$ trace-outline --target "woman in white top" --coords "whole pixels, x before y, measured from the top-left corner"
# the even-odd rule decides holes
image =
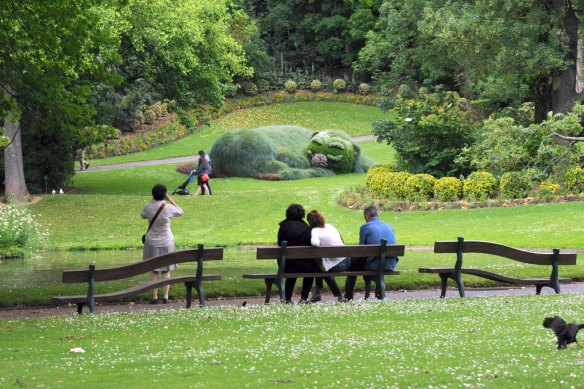
[[[152,189],[153,200],[149,203],[145,205],[141,213],[141,217],[148,220],[149,224],[159,210],[160,211],[154,222],[146,234],[145,239],[143,253],[143,260],[158,256],[175,251],[174,242],[174,237],[170,228],[170,218],[182,216],[184,212],[167,193],[167,189],[164,185],[156,184]],[[170,265],[155,270],[151,272],[151,280],[158,280],[158,272],[162,272],[162,278],[166,278],[170,277],[170,271],[176,269],[178,265]],[[168,302],[170,285],[164,285],[163,290],[164,295],[163,304]],[[151,304],[158,304],[158,290],[153,288],[153,297]],[[170,203],[166,205],[165,199]]]
[[[337,246],[344,246],[343,241],[337,229],[333,226],[326,223],[322,213],[316,210],[312,210],[307,215],[307,220],[311,228],[311,245],[324,247]],[[340,257],[336,258],[322,258],[320,265],[321,269],[325,272],[345,271],[350,268],[351,263],[351,259],[347,257]],[[320,293],[323,286],[323,278],[316,278],[316,291],[310,300],[313,301],[320,301]],[[334,295],[340,300],[343,298],[333,277],[334,286],[327,282]]]

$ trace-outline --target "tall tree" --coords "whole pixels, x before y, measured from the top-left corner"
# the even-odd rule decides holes
[[[19,123],[21,115],[32,100],[43,100],[51,102],[50,106],[56,109],[69,106],[68,102],[79,99],[79,89],[71,87],[82,73],[99,73],[103,68],[101,63],[117,55],[118,38],[115,8],[117,3],[108,1],[109,7],[97,7],[104,2],[97,0],[57,0],[49,2],[38,0],[27,1],[5,0],[0,8],[0,86],[4,89],[0,96],[0,116],[3,120],[6,133],[12,143],[4,149],[5,173],[5,196],[13,197],[18,201],[23,201],[28,193],[24,179],[22,147],[21,138],[24,130]]]
[[[395,1],[385,1],[381,8],[381,16],[374,32],[369,34],[367,44],[360,54],[360,67],[376,73],[379,78],[395,84],[406,79],[424,83],[445,83],[458,87],[463,95],[473,98],[482,97],[497,103],[505,103],[528,100],[536,101],[536,117],[541,121],[549,110],[556,112],[568,112],[572,106],[575,98],[577,49],[579,20],[577,10],[583,10],[584,2],[580,0],[503,0],[436,0],[431,2],[420,0],[399,0]]]

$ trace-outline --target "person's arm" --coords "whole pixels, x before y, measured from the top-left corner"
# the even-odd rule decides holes
[[[184,214],[184,211],[179,207],[168,193],[166,195],[166,199],[174,208],[173,216],[180,216]]]
[[[311,232],[311,245],[316,247],[320,246],[320,236],[318,231],[315,227]]]
[[[359,244],[362,245],[366,244],[367,238],[368,229],[367,228],[367,224],[365,224],[360,227],[359,238]]]

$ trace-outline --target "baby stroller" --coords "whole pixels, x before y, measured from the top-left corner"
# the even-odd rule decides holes
[[[190,182],[191,183],[194,179],[195,172],[193,169],[190,173],[188,178],[180,185],[175,188],[172,194],[173,195],[177,194],[180,195],[188,195],[190,194],[188,190],[186,188]]]

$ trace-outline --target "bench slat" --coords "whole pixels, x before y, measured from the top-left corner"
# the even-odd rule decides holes
[[[173,277],[151,281],[119,291],[109,293],[94,295],[95,301],[112,301],[121,299],[135,295],[170,284],[190,282],[196,282],[196,276],[179,276],[177,277]],[[52,301],[58,304],[75,303],[84,302],[88,299],[86,293],[85,295],[63,296],[54,296]],[[220,280],[222,276],[216,275],[204,275],[201,280],[208,281]]]
[[[522,278],[524,279],[510,277],[486,271],[478,269],[466,268],[461,268],[461,273],[473,275],[492,280],[506,283],[515,284],[535,285],[537,284],[546,285],[550,283],[550,278]],[[453,274],[455,270],[454,268],[419,268],[419,273],[444,274]],[[571,283],[571,278],[559,278],[559,281],[563,283]]]
[[[95,281],[109,281],[123,279],[146,273],[158,268],[175,264],[197,261],[198,249],[190,249],[162,255],[148,259],[148,260],[122,266],[107,268],[95,269]],[[62,271],[62,283],[71,283],[88,282],[89,278],[89,270],[85,269],[71,269]],[[223,247],[213,247],[211,248],[205,248],[203,252],[203,260],[223,260]]]
[[[553,261],[553,253],[538,253],[514,248],[496,243],[483,241],[470,241],[464,240],[463,253],[475,253],[488,254],[500,256],[515,260],[524,263],[540,265],[551,265]],[[434,253],[456,253],[458,249],[458,241],[436,241],[434,247]],[[558,257],[558,265],[575,265],[577,253],[560,253]]]
[[[294,278],[315,277],[320,278],[332,276],[334,277],[341,276],[374,276],[378,273],[375,271],[371,271],[364,270],[360,271],[353,271],[322,273],[284,273],[285,278]],[[274,273],[255,273],[253,274],[243,274],[243,278],[254,279],[268,279],[272,278],[276,279],[278,275]],[[386,270],[383,275],[398,275],[401,273],[398,271],[392,271]]]
[[[380,251],[380,245],[348,245],[346,246],[323,247],[305,246],[288,246],[286,249],[286,258],[289,259],[328,258],[341,257],[363,257],[378,256]],[[281,248],[278,246],[257,246],[256,259],[275,259],[279,257]],[[405,251],[405,245],[387,245],[385,252],[387,256],[403,256]]]

